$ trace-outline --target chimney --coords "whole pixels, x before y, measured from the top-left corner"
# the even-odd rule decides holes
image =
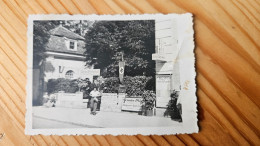
[[[63,21],[59,21],[60,24],[58,25],[61,26],[63,25]]]
[[[83,36],[83,27],[82,29],[83,25],[82,21],[81,19],[79,25],[80,35]]]

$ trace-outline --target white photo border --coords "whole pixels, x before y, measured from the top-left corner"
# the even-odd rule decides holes
[[[147,135],[158,135],[181,134],[185,134],[198,133],[199,129],[198,127],[197,110],[196,84],[195,81],[196,76],[195,67],[195,59],[194,50],[195,46],[194,44],[193,17],[191,13],[184,14],[153,14],[131,15],[70,15],[66,14],[30,15],[28,19],[28,30],[27,35],[28,41],[27,48],[28,53],[27,66],[28,66],[27,73],[27,84],[26,89],[27,93],[26,106],[27,111],[26,112],[25,123],[26,121],[25,134],[28,135],[36,135],[40,134],[47,135],[91,135],[95,134],[100,135],[105,135],[109,134],[114,135],[134,135],[138,134]],[[183,121],[182,126],[172,127],[153,127],[131,128],[86,128],[54,129],[32,129],[32,104],[33,68],[33,21],[38,20],[106,20],[110,21],[115,20],[145,20],[166,19],[170,19],[175,18],[177,23],[178,38],[178,42],[177,46],[179,51],[178,59],[180,63],[180,79],[182,90],[181,88],[182,100],[182,115]]]

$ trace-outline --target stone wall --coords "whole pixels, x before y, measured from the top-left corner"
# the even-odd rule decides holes
[[[100,110],[102,111],[106,111],[121,112],[122,104],[123,100],[125,96],[125,94],[109,93],[103,93],[101,99],[101,105]]]
[[[87,105],[88,99],[83,99],[83,92],[78,92],[76,93],[56,93],[56,99],[57,97],[56,103],[56,107],[60,107],[77,108],[87,108]]]

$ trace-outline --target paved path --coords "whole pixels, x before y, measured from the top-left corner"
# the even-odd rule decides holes
[[[48,119],[40,117],[34,116],[33,119],[33,125],[32,125],[34,129],[49,128],[55,128],[59,129],[60,128],[88,128],[85,126],[83,126],[75,124],[68,123],[63,121],[53,120]]]
[[[88,109],[81,109],[61,108],[55,107],[51,108],[41,107],[33,107],[33,125],[37,125],[37,128],[49,128],[53,128],[54,127],[47,125],[49,124],[43,124],[42,127],[38,124],[39,122],[39,118],[42,119],[50,120],[61,123],[62,122],[71,125],[71,128],[78,126],[83,127],[104,127],[109,128],[132,127],[151,127],[172,126],[177,126],[183,124],[178,122],[174,121],[169,118],[161,117],[157,117],[153,116],[151,117],[139,115],[137,113],[125,112],[105,112],[101,111],[96,114],[95,116],[90,114],[90,110]],[[69,128],[68,125],[65,125],[66,128]],[[63,126],[58,126],[61,127]]]

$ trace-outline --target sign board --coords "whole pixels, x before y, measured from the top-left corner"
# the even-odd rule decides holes
[[[80,73],[82,75],[89,75],[96,76],[100,76],[100,69],[83,69],[85,70],[81,70]]]
[[[156,53],[157,54],[152,54],[152,60],[166,61],[167,61],[166,56],[164,54],[160,54]]]
[[[125,98],[122,104],[122,110],[131,111],[137,111],[135,112],[140,111],[142,110],[142,105],[141,100],[142,102],[142,97],[139,97],[135,98]]]

